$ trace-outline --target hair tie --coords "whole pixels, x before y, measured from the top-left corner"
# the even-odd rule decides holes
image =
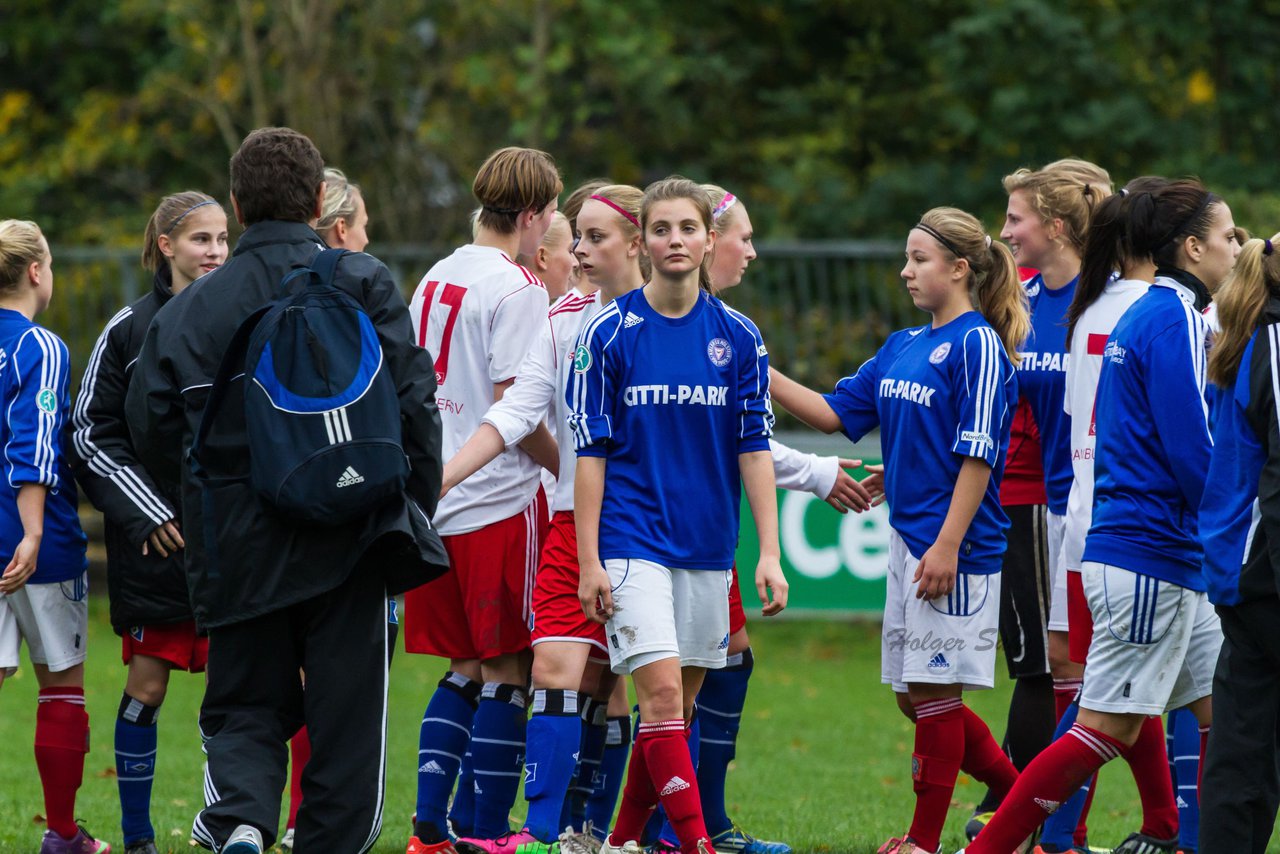
[[[170,234],[183,219],[193,211],[204,206],[218,204],[215,200],[209,199],[201,201],[185,210],[172,221],[161,233],[166,236]]]
[[[636,217],[616,203],[604,196],[592,194],[588,199],[599,201],[609,206],[626,219],[638,228],[640,228],[640,224]]]
[[[1264,239],[1263,255],[1267,256],[1271,255],[1273,251],[1273,247],[1272,243],[1270,239]]]
[[[1129,191],[1125,188],[1122,188],[1118,191],[1118,195],[1123,198],[1129,195]]]
[[[736,196],[731,193],[726,192],[724,197],[712,212],[712,222],[716,222],[738,201]]]
[[[503,215],[516,215],[522,212],[523,209],[519,209],[503,208],[487,204],[482,204],[483,211],[484,210],[491,213]]]
[[[932,227],[922,222],[919,222],[911,228],[923,230],[930,235],[959,259],[966,257],[963,253],[958,250],[953,243]]]
[[[987,249],[991,249],[992,245],[992,239],[989,234],[985,236],[985,244]]]

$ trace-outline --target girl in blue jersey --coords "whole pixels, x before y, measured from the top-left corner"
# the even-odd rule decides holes
[[[1007,854],[1106,761],[1130,752],[1150,715],[1188,704],[1206,726],[1209,722],[1209,689],[1217,648],[1218,624],[1205,596],[1200,564],[1204,554],[1196,538],[1198,510],[1205,485],[1210,449],[1204,390],[1207,326],[1188,291],[1160,278],[1122,315],[1105,345],[1096,398],[1095,489],[1093,511],[1082,560],[1082,584],[1094,625],[1076,724],[1026,768],[998,812],[968,849],[969,854]],[[1209,211],[1218,200],[1193,180],[1169,182],[1125,198],[1118,212],[1102,211],[1086,242],[1082,291],[1097,292],[1091,284],[1122,265],[1128,278],[1155,278],[1155,256]],[[1116,851],[1174,851],[1177,839],[1134,833]]]
[[[706,292],[705,257],[713,242],[710,198],[698,184],[675,176],[647,187],[640,218],[645,250],[653,265],[652,277],[644,287],[618,297],[585,327],[575,354],[574,375],[568,391],[578,464],[574,494],[583,611],[606,626],[612,668],[632,675],[640,707],[640,722],[619,814],[602,852],[632,851],[653,808],[660,799],[686,853],[711,852],[686,736],[686,725],[706,668],[723,667],[728,643],[728,586],[738,528],[738,495],[744,486],[762,542],[755,582],[768,616],[786,605],[786,583],[780,570],[773,468],[768,441],[772,431],[766,346],[751,321]]]
[[[1209,599],[1216,605],[1224,637],[1213,688],[1214,726],[1204,758],[1201,810],[1200,854],[1227,852],[1264,852],[1274,827],[1280,795],[1270,757],[1277,755],[1277,725],[1280,720],[1280,640],[1274,628],[1280,624],[1280,559],[1277,555],[1277,461],[1280,457],[1280,399],[1275,390],[1280,380],[1280,252],[1275,251],[1280,235],[1268,240],[1250,240],[1240,254],[1233,273],[1215,299],[1221,324],[1208,364],[1209,379],[1226,394],[1213,429],[1214,442],[1208,480],[1200,509],[1200,534],[1205,552],[1204,566]]]
[[[841,430],[855,442],[879,425],[885,466],[884,486],[892,529],[882,652],[882,681],[893,686],[901,710],[917,724],[911,768],[917,807],[908,833],[885,842],[879,854],[923,854],[936,851],[958,773],[962,769],[1001,796],[1012,786],[1017,773],[980,718],[962,703],[962,690],[993,687],[1002,559],[1008,522],[997,496],[1017,390],[1013,359],[1029,328],[1025,295],[1009,248],[991,240],[975,217],[951,207],[929,210],[909,232],[902,276],[915,304],[933,317],[929,325],[893,333],[873,358],[824,397],[774,372],[775,399],[806,422],[825,433]]]
[[[32,319],[49,305],[53,286],[52,259],[47,242],[35,222],[0,220],[0,391],[3,415],[0,426],[5,476],[0,511],[0,559],[5,565],[0,577],[0,681],[17,670],[20,644],[25,641],[39,686],[34,752],[43,789],[48,827],[40,848],[41,854],[106,854],[111,847],[92,838],[75,820],[76,792],[81,784],[90,731],[83,690],[87,629],[86,539],[77,516],[77,491],[63,453],[63,428],[69,408],[69,354],[63,342]]]

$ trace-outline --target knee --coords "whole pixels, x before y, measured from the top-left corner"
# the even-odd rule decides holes
[[[643,719],[652,721],[682,719],[686,716],[681,683],[677,675],[676,679],[656,681],[646,686],[644,696],[640,697],[640,703]]]
[[[125,690],[129,696],[148,706],[155,707],[161,706],[167,693],[167,681],[149,681],[140,685],[132,684]]]

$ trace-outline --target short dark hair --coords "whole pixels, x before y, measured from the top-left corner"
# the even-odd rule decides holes
[[[264,220],[308,222],[314,218],[318,191],[324,180],[324,162],[318,150],[308,137],[289,128],[267,127],[251,131],[230,161],[230,188],[246,226]]]

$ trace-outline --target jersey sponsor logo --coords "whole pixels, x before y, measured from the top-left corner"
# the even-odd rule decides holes
[[[342,488],[364,482],[365,478],[361,475],[351,466],[347,466],[345,470],[336,482],[335,487]]]
[[[938,364],[945,360],[951,349],[951,342],[943,342],[934,349],[930,355],[929,360],[930,364]]]
[[[630,311],[628,311],[624,319],[624,323],[623,324],[624,328],[629,328],[638,325],[645,320],[641,317]]]
[[[716,337],[710,340],[707,347],[707,354],[712,364],[718,367],[725,367],[730,363],[733,353],[729,342],[725,339]]]
[[[973,431],[963,431],[961,435],[961,441],[975,443],[981,445],[992,445],[993,443],[989,434]]]
[[[879,390],[879,396],[883,398],[902,399],[931,408],[931,400],[937,389],[915,382],[890,378],[881,379]]]
[[[690,788],[690,784],[678,776],[673,776],[665,785],[661,791],[660,796],[665,797]]]
[[[1127,350],[1117,342],[1109,341],[1106,346],[1103,354],[1104,358],[1114,364],[1124,364]]]
[[[627,407],[646,405],[663,405],[667,404],[721,406],[727,405],[728,386],[700,386],[654,384],[630,386],[624,390],[623,401]]]
[[[438,410],[444,413],[461,414],[465,407],[464,403],[448,399],[437,397],[437,404]]]
[[[1035,297],[1040,293],[1041,287],[1040,283],[1037,281],[1026,288],[1026,294],[1029,299]]]
[[[1020,371],[1065,372],[1068,368],[1069,354],[1060,352],[1046,353],[1023,352],[1021,360],[1018,367]]]
[[[39,409],[45,413],[52,414],[56,412],[57,408],[57,397],[55,392],[49,388],[43,388],[37,395],[36,402]]]
[[[930,669],[948,669],[952,666],[940,651],[929,661],[927,667]]]
[[[584,345],[580,345],[575,349],[573,359],[573,365],[575,373],[584,373],[589,370],[592,364],[592,357],[589,349]]]

